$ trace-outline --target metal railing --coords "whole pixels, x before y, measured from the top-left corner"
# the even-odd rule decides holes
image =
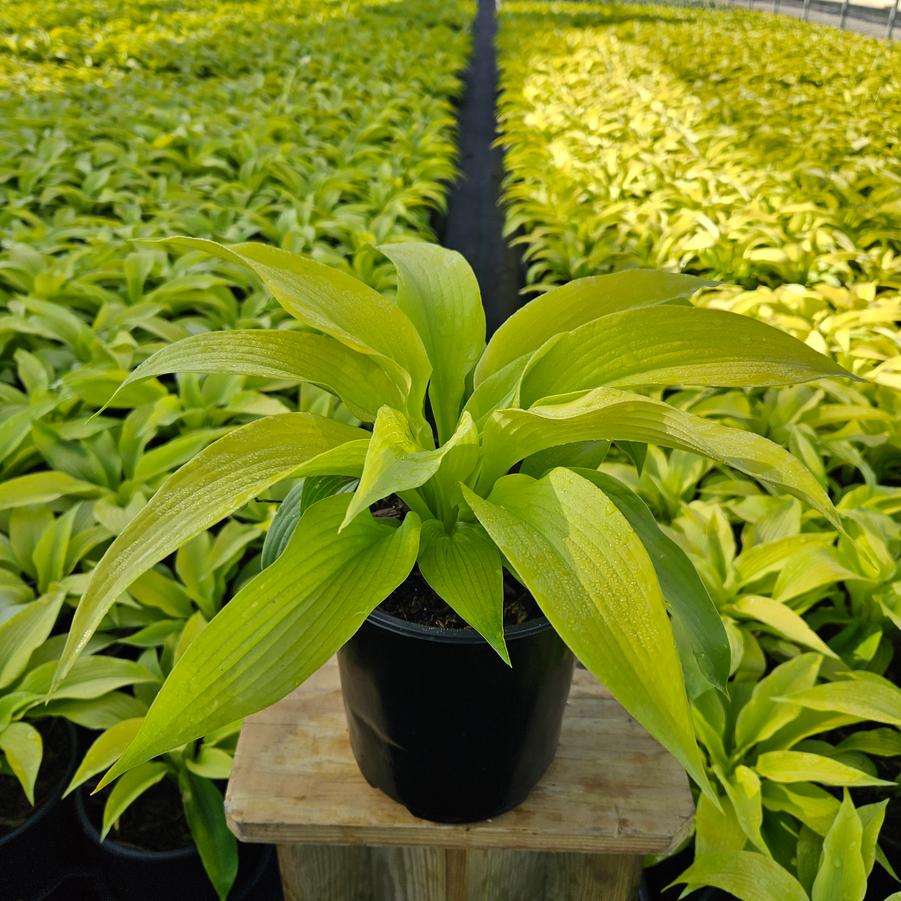
[[[900,0],[894,0],[893,5],[880,8],[856,4],[849,0],[713,0],[713,5],[745,5],[749,8],[768,9],[775,14],[781,13],[791,15],[799,12],[799,17],[805,21],[811,21],[812,14],[816,14],[816,21],[822,24],[829,24],[844,30],[852,30],[875,36],[882,36],[890,40],[896,37],[894,33],[898,24]],[[884,24],[884,31],[880,26],[880,19]]]

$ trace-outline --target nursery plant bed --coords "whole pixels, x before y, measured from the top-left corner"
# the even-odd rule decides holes
[[[289,697],[245,721],[226,798],[228,824],[242,841],[278,843],[282,877],[290,897],[367,898],[392,878],[393,898],[483,897],[490,885],[492,898],[511,897],[524,885],[547,889],[540,897],[580,897],[558,894],[563,883],[574,893],[582,886],[611,901],[636,897],[641,855],[666,853],[683,840],[691,826],[693,806],[687,780],[674,759],[638,725],[590,674],[577,668],[564,717],[558,752],[546,775],[520,807],[488,821],[465,825],[450,825],[419,819],[364,781],[350,750],[336,662],[332,660]],[[402,869],[409,873],[409,880],[398,882]]]

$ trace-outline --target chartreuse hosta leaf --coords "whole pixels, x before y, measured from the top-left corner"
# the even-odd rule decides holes
[[[623,439],[667,446],[707,456],[740,470],[779,490],[797,496],[818,510],[833,523],[840,524],[837,514],[826,492],[807,469],[785,450],[763,437],[697,417],[662,402],[613,388],[599,388],[568,399],[556,399],[527,409],[501,409],[492,414],[485,425],[483,442],[485,447],[482,480],[486,484],[523,458],[551,446],[591,439]]]
[[[527,587],[553,626],[581,661],[611,690],[624,707],[676,756],[701,787],[710,790],[695,739],[680,664],[659,584],[647,552],[623,515],[598,487],[571,471],[559,467],[540,480],[517,474],[498,481],[487,501],[465,488],[464,495],[476,516]]]
[[[253,499],[261,490],[291,475],[313,474],[321,462],[327,471],[353,475],[362,461],[359,452],[367,432],[308,413],[288,413],[251,422],[218,440],[168,478],[151,500],[115,540],[91,575],[91,581],[76,611],[56,679],[63,678],[117,597],[145,571],[194,536]]]
[[[812,887],[811,901],[863,901],[867,891],[867,874],[863,857],[863,826],[846,790],[839,812],[824,839],[820,864]]]
[[[235,880],[238,867],[237,840],[227,827],[222,794],[210,779],[198,775],[189,769],[179,770],[178,782],[187,821],[205,869],[220,899],[226,899]]]
[[[355,416],[364,421],[373,421],[379,407],[386,404],[402,408],[406,396],[375,359],[357,351],[326,335],[300,331],[255,329],[205,333],[190,336],[162,348],[137,367],[122,383],[116,394],[128,385],[151,377],[178,372],[225,373],[256,376],[274,379],[311,382],[327,388],[341,398]],[[115,393],[108,403],[115,403]]]
[[[607,385],[613,387],[691,385],[729,387],[787,385],[828,376],[849,376],[844,369],[785,333],[753,319],[728,312],[676,306],[660,306],[643,309],[632,309],[602,317],[548,341],[533,357],[524,374],[521,389],[522,402],[527,405],[543,397]]]
[[[286,311],[303,324],[319,330],[357,351],[374,357],[390,374],[404,394],[410,393],[414,401],[420,402],[425,392],[431,365],[422,341],[413,324],[401,309],[368,286],[351,276],[312,260],[267,245],[250,243],[226,245],[194,238],[175,238],[167,242],[174,246],[202,251],[251,268]]]
[[[901,728],[901,689],[888,683],[855,680],[835,681],[792,692],[788,690],[782,699],[785,703],[799,706],[810,710],[841,714],[863,720],[872,720]]]
[[[785,751],[771,751],[760,754],[755,765],[759,774],[774,782],[791,783],[811,781],[826,785],[855,787],[866,786],[891,786],[895,783],[873,777],[857,768],[818,754],[801,751],[787,750]]]
[[[17,721],[9,724],[0,731],[0,751],[5,757],[6,762],[21,785],[30,804],[34,804],[34,786],[43,756],[43,745],[40,732],[28,723]]]
[[[433,496],[443,489],[447,493],[459,481],[469,476],[478,461],[478,434],[470,416],[464,413],[455,432],[445,444],[436,449],[427,450],[419,445],[410,430],[409,420],[399,412],[388,407],[382,407],[375,422],[358,487],[348,508],[345,522],[348,522],[372,504],[392,494],[402,495],[420,487],[435,477],[443,466],[450,469],[442,483],[437,480],[431,485],[433,505],[438,499]],[[420,507],[414,495],[408,494],[410,504],[427,518],[428,507]],[[432,509],[433,516],[441,511]]]
[[[378,248],[396,265],[398,277],[397,304],[413,323],[420,335],[432,367],[429,396],[436,423],[439,443],[446,441],[455,430],[463,400],[467,377],[479,359],[485,346],[485,316],[478,284],[471,269],[461,255],[435,246],[406,243],[382,245]]]
[[[137,734],[143,721],[142,716],[122,720],[104,731],[89,747],[65,791],[64,797],[92,777],[108,769],[124,751]]]
[[[57,589],[30,603],[9,619],[0,625],[0,689],[5,688],[16,681],[26,670],[31,655],[49,636],[54,626],[65,596],[65,591]]]
[[[801,884],[786,870],[772,859],[761,854],[749,851],[710,852],[698,858],[674,883],[686,883],[686,891],[705,886],[717,887],[745,901],[810,901]]]
[[[734,735],[736,747],[742,752],[758,742],[764,741],[797,716],[801,708],[796,705],[781,702],[786,694],[812,687],[816,682],[822,662],[820,655],[813,653],[805,653],[797,656],[780,665],[754,686],[751,696],[741,709],[736,720]]]
[[[412,512],[398,528],[363,514],[341,529],[350,497],[339,495],[317,502],[304,513],[288,545],[276,561],[245,585],[189,645],[157,695],[136,738],[98,787],[152,757],[226,725],[281,699],[313,673],[354,633],[369,613],[407,577],[415,561],[419,545],[420,519]]]
[[[650,270],[631,270],[625,272],[575,279],[536,298],[511,315],[495,332],[476,368],[474,381],[477,386],[515,360],[532,353],[560,332],[569,331],[606,315],[637,307],[645,307],[682,301],[711,282],[686,275]]]
[[[497,546],[478,523],[458,521],[450,534],[438,520],[430,520],[423,523],[418,564],[423,577],[442,599],[481,634],[508,665],[510,661],[504,638],[503,611],[504,594],[502,561]]]
[[[162,780],[168,774],[168,766],[163,762],[154,761],[145,763],[135,768],[128,773],[114,786],[109,795],[104,806],[101,834],[101,841],[107,835],[121,815],[137,798]]]
[[[100,490],[97,485],[76,478],[66,473],[55,471],[33,473],[4,481],[0,487],[0,510],[45,503],[67,496],[89,496],[99,494]]]
[[[671,617],[672,625],[690,697],[697,697],[712,686],[725,692],[730,666],[730,645],[720,616],[704,585],[684,551],[661,530],[650,511],[641,499],[613,477],[596,471],[577,469],[577,473],[597,485],[618,508],[642,542],[651,559]]]

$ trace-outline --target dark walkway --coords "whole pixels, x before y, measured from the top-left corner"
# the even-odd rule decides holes
[[[520,283],[518,253],[507,247],[502,235],[503,213],[498,201],[502,176],[502,152],[491,146],[497,136],[496,101],[498,78],[494,41],[497,28],[495,0],[478,0],[478,12],[473,27],[473,55],[465,79],[465,87],[459,113],[458,133],[461,176],[449,192],[447,217],[444,232],[444,245],[460,252],[472,267],[480,284],[489,335],[517,308]]]

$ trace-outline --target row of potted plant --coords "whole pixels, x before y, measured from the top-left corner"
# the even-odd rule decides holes
[[[93,799],[89,790],[139,726],[166,675],[225,600],[259,569],[264,536],[282,491],[244,510],[215,532],[203,532],[128,588],[54,701],[45,704],[46,684],[88,572],[171,471],[234,426],[297,407],[329,408],[328,397],[312,384],[301,390],[284,373],[268,378],[198,375],[146,382],[121,392],[104,414],[97,413],[130,369],[170,342],[223,327],[274,329],[286,319],[255,281],[236,267],[211,265],[206,254],[174,255],[131,239],[181,231],[234,240],[253,236],[295,248],[382,285],[394,278],[391,264],[368,246],[372,240],[427,237],[447,179],[454,175],[451,109],[469,42],[466,4],[424,3],[404,16],[405,36],[398,35],[396,9],[373,3],[120,4],[86,2],[32,6],[23,2],[0,9],[0,167],[3,195],[0,282],[0,805],[3,812],[1,895],[43,890],[79,861],[78,833],[119,897],[167,897],[175,886],[196,896],[239,897],[269,860],[250,849],[239,850],[225,825],[221,798],[240,724],[233,723],[182,747]],[[372,48],[364,65],[352,49],[360,39]]]
[[[642,462],[609,459],[601,468],[634,488],[693,562],[721,617],[730,640],[730,676],[725,695],[709,692],[692,698],[693,713],[721,809],[700,797],[689,887],[716,886],[742,898],[865,897],[880,900],[896,889],[899,693],[895,654],[901,607],[898,566],[901,505],[898,374],[901,369],[898,216],[892,201],[900,174],[895,146],[896,48],[856,36],[741,10],[644,8],[574,4],[512,3],[501,7],[501,138],[506,154],[509,235],[524,248],[529,283],[538,292],[580,275],[639,265],[658,265],[724,280],[695,297],[697,305],[754,316],[799,338],[863,378],[858,384],[824,382],[754,391],[685,389],[666,395],[669,403],[769,437],[801,458],[837,506],[842,529],[689,454],[651,449]],[[853,672],[852,685],[837,689],[815,682]],[[681,868],[658,866],[664,887]],[[889,706],[871,706],[878,694]]]

